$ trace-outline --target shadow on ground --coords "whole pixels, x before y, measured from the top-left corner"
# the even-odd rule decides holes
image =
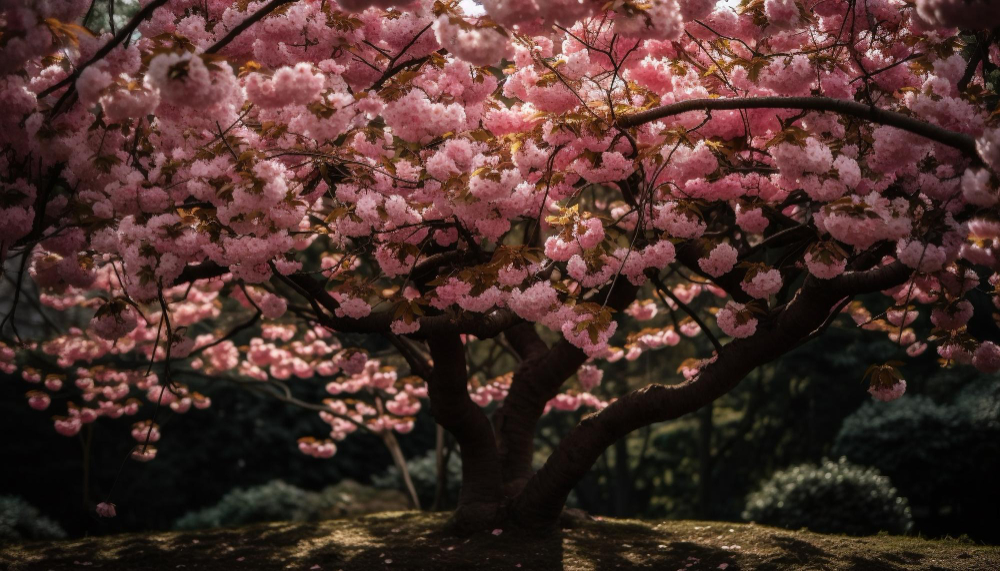
[[[54,542],[34,542],[0,548],[0,567],[15,571],[112,570],[175,571],[179,570],[246,571],[293,569],[316,571],[417,570],[421,571],[566,570],[618,571],[628,569],[684,570],[758,570],[803,569],[896,570],[927,569],[1000,570],[1000,549],[956,541],[929,541],[917,538],[884,536],[856,538],[789,531],[748,524],[679,521],[649,522],[630,520],[578,521],[545,537],[510,529],[459,537],[443,532],[446,515],[411,512],[394,512],[316,523],[274,523],[228,529],[149,534],[130,534]]]

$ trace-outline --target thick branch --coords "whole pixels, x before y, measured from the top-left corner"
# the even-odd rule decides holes
[[[514,515],[525,524],[549,525],[556,520],[570,490],[586,473],[606,448],[630,432],[644,426],[676,418],[699,409],[730,391],[753,369],[780,356],[825,323],[831,309],[846,296],[882,290],[904,283],[912,271],[899,263],[895,263],[864,272],[853,272],[825,281],[810,278],[785,310],[760,326],[757,333],[748,338],[735,340],[722,348],[715,361],[707,365],[695,379],[669,386],[655,384],[630,392],[601,411],[584,418],[563,440],[541,470],[530,480],[514,503]]]
[[[586,353],[562,338],[548,350],[522,362],[515,372],[509,393],[492,417],[497,434],[499,452],[503,467],[503,478],[510,494],[516,493],[532,475],[532,461],[534,453],[534,437],[537,423],[543,412],[546,403],[557,395],[562,384],[582,366],[587,358]]]
[[[83,71],[106,56],[117,46],[125,41],[137,28],[144,20],[151,16],[156,9],[166,4],[168,0],[153,0],[136,13],[130,21],[109,41],[94,53],[92,57],[76,68],[74,72],[54,85],[47,88],[38,94],[38,100],[43,98],[66,86],[73,84]],[[69,91],[60,99],[60,103],[67,98]]]
[[[964,91],[972,80],[980,63],[988,63],[990,45],[998,32],[977,34],[977,40],[974,51],[971,56],[967,64],[966,69],[962,77],[957,84],[959,91]],[[984,76],[986,75],[984,70]]]
[[[837,113],[893,127],[919,135],[931,140],[954,148],[971,158],[978,158],[974,137],[944,128],[897,112],[878,108],[853,101],[823,97],[806,96],[800,97],[777,97],[699,99],[691,99],[633,114],[620,119],[617,124],[623,128],[634,127],[657,120],[693,111],[733,110],[752,109],[794,109]]]
[[[564,339],[560,339],[550,349],[538,352],[535,344],[530,356],[524,359],[515,371],[508,395],[494,414],[493,421],[496,430],[505,486],[511,494],[516,493],[532,475],[532,462],[536,427],[547,402],[556,396],[565,381],[574,374],[587,361],[587,354]],[[629,305],[636,296],[638,288],[622,278],[610,291],[608,306],[620,311]],[[516,331],[512,330],[507,337],[513,344]],[[523,345],[531,339],[518,341]]]
[[[191,282],[202,279],[209,279],[223,276],[230,271],[228,268],[211,262],[204,262],[197,265],[187,265],[174,282],[175,286]]]
[[[227,33],[227,35],[205,50],[205,53],[212,54],[217,52],[227,45],[243,32],[255,23],[259,21],[278,8],[286,4],[294,2],[296,0],[273,0],[245,19]]]
[[[912,271],[901,262],[895,261],[889,264],[864,271],[847,272],[833,279],[825,281],[817,280],[817,287],[823,287],[828,288],[830,296],[839,299],[846,297],[890,289],[903,283],[910,277]]]
[[[399,63],[387,69],[379,79],[374,83],[370,89],[372,91],[376,91],[381,90],[387,81],[400,72],[413,65],[421,65],[430,59],[430,56],[425,56],[416,58]]]
[[[516,353],[519,358],[523,361],[538,357],[547,352],[549,348],[536,331],[533,323],[521,323],[511,328],[504,332],[504,337]]]
[[[501,498],[501,480],[500,465],[492,425],[482,409],[471,400],[467,387],[468,377],[464,346],[458,334],[432,336],[427,340],[434,363],[428,390],[431,412],[436,422],[454,436],[461,450],[463,479],[459,502],[461,511],[463,506],[495,512]]]
[[[410,368],[411,373],[418,376],[426,381],[430,378],[432,368],[425,358],[418,353],[414,348],[410,346],[405,338],[389,333],[384,336],[388,339],[407,362]]]

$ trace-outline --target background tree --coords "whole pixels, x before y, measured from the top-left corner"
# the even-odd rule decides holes
[[[55,430],[69,437],[100,417],[141,416],[132,428],[134,460],[153,460],[163,412],[182,413],[211,403],[196,387],[225,381],[318,412],[331,429],[329,437],[301,439],[303,453],[328,458],[347,435],[360,430],[380,437],[400,467],[406,466],[394,434],[410,432],[423,398],[461,450],[463,480],[454,521],[472,530],[507,520],[526,526],[553,526],[571,490],[607,448],[634,430],[701,410],[702,452],[711,449],[712,404],[758,367],[821,335],[845,312],[860,328],[888,335],[894,352],[867,369],[870,394],[891,401],[906,391],[898,358],[918,356],[933,344],[944,364],[971,364],[990,375],[1000,369],[1000,348],[966,325],[977,309],[967,298],[985,295],[997,306],[999,132],[991,79],[998,57],[995,31],[960,37],[953,25],[988,30],[1000,23],[987,2],[873,0],[868,2],[767,0],[732,6],[700,1],[484,3],[489,16],[467,17],[456,3],[420,2],[388,9],[351,1],[202,2],[150,0],[126,23],[97,37],[82,25],[88,2],[5,3],[0,96],[7,106],[0,132],[0,255],[12,269],[13,294],[3,322],[2,366],[39,385],[26,396],[33,409],[56,409]],[[686,337],[703,337],[673,384],[650,383],[616,396],[601,389],[602,366],[676,344]],[[568,432],[537,471],[533,465],[537,424],[546,411],[596,408]],[[320,380],[332,399],[304,401],[293,388],[300,378]],[[19,333],[26,310],[38,318],[31,337]],[[109,499],[97,507],[102,516],[116,513]]]

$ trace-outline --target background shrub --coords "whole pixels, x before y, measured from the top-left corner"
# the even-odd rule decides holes
[[[196,529],[226,526],[236,526],[251,523],[273,521],[302,521],[312,519],[320,507],[320,494],[306,491],[279,480],[275,480],[264,485],[248,488],[237,488],[226,494],[217,505],[187,514],[177,521],[175,527],[179,529]]]
[[[422,508],[429,509],[433,504],[436,491],[437,479],[436,452],[432,448],[428,453],[408,460],[407,465]],[[453,452],[450,456],[447,465],[447,484],[445,496],[439,508],[446,508],[456,504],[461,485],[461,460],[457,452]],[[373,485],[378,488],[390,490],[405,490],[405,485],[400,470],[394,465],[390,465],[383,473],[372,478]]]
[[[899,495],[888,478],[880,474],[878,470],[854,465],[842,458],[836,462],[825,458],[819,465],[803,464],[777,472],[762,485],[761,489],[749,495],[743,515],[744,519],[792,529],[807,528],[816,532],[867,535],[883,531],[898,534],[906,533],[913,525],[907,500]]]
[[[66,536],[64,530],[54,521],[42,515],[39,510],[18,496],[0,496],[0,543],[5,543],[26,540],[59,539]]]
[[[178,519],[174,526],[177,529],[200,529],[227,526],[238,526],[251,523],[277,521],[311,521],[351,515],[409,509],[407,496],[399,491],[381,490],[349,480],[344,480],[319,492],[307,491],[280,480],[275,480],[264,485],[248,488],[237,488],[225,495],[219,503],[211,507],[191,512]]]
[[[401,490],[380,489],[375,487],[361,484],[352,480],[344,480],[333,486],[329,486],[319,493],[319,506],[315,513],[317,519],[323,519],[389,511],[398,511],[411,509],[408,495]]]
[[[1000,428],[996,382],[971,384],[958,393],[953,404],[937,404],[924,397],[910,396],[888,403],[867,403],[846,419],[834,443],[833,454],[845,456],[852,462],[875,467],[888,477],[912,503],[914,517],[921,532],[933,535],[967,533],[981,539],[992,540],[1000,539],[1000,532],[996,523],[996,507],[1000,501],[1000,492],[994,482],[1000,466]]]
[[[435,452],[432,448],[426,454],[409,459],[406,464],[410,471],[410,478],[413,482],[413,487],[417,489],[417,495],[420,499],[420,507],[428,510],[434,502],[434,495],[437,488],[437,457]],[[453,452],[448,458],[448,479],[442,504],[438,508],[444,508],[452,506],[458,501],[458,493],[462,486],[462,461],[457,452]],[[392,464],[383,473],[372,477],[372,484],[377,488],[388,490],[405,490],[403,475],[396,466]]]

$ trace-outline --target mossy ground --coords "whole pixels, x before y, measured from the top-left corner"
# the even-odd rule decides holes
[[[610,520],[578,522],[545,538],[507,529],[498,535],[484,533],[462,538],[442,532],[447,515],[410,512],[392,512],[316,523],[278,523],[191,532],[128,534],[56,542],[34,542],[0,548],[0,568],[13,570],[176,570],[243,571],[294,569],[318,571],[391,570],[595,570],[654,569],[658,570],[817,569],[900,570],[923,569],[1000,570],[1000,548],[955,540],[933,541],[910,537],[879,536],[855,538],[722,522]]]

